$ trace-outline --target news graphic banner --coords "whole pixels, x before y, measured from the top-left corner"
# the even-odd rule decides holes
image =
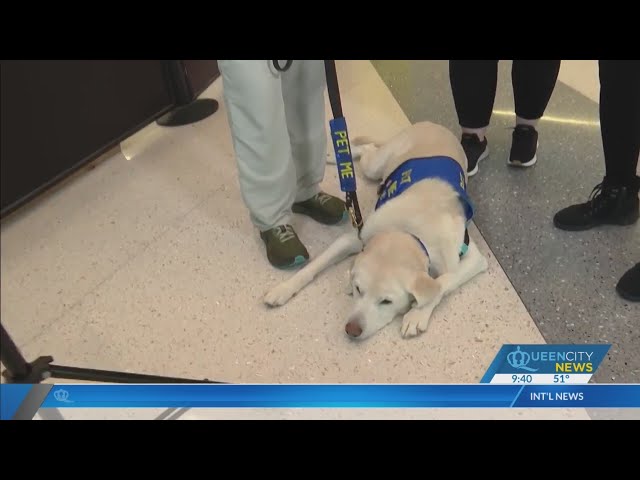
[[[610,348],[610,345],[597,344],[589,345],[572,344],[560,345],[534,344],[520,344],[516,345],[503,345],[481,380],[481,383],[496,384],[566,385],[575,384],[587,384],[601,364]]]
[[[611,345],[559,345],[521,344],[502,346],[479,384],[410,385],[396,384],[373,385],[369,384],[314,384],[302,385],[280,384],[71,384],[0,384],[1,419],[32,419],[40,409],[97,408],[549,408],[640,408],[640,384],[588,384],[608,352]]]
[[[58,409],[119,408],[407,408],[598,408],[640,408],[640,385],[573,384],[539,385],[470,384],[464,385],[302,385],[280,384],[241,385],[225,384],[109,384],[103,385],[81,384],[58,384],[54,385],[32,385],[26,393],[21,385],[2,385],[2,403],[9,407],[2,409],[3,419],[32,419],[40,409],[54,408]]]

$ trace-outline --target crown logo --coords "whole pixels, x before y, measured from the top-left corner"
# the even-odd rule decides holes
[[[516,351],[509,353],[507,357],[507,360],[510,366],[514,368],[531,372],[537,371],[539,369],[534,369],[527,366],[532,358],[529,353],[521,351],[521,347],[519,345],[516,350]]]
[[[56,401],[67,403],[72,403],[69,399],[69,393],[67,390],[61,389],[57,389],[53,394],[54,397]]]

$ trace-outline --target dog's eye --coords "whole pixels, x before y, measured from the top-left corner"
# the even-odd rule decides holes
[[[388,299],[384,299],[380,301],[380,304],[385,305],[391,304],[392,302],[392,301]]]
[[[361,291],[359,287],[360,286],[356,286],[355,288],[357,293],[360,295],[361,293]]]

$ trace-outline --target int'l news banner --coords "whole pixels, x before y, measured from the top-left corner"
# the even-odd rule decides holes
[[[70,408],[640,408],[640,384],[595,384],[589,382],[608,353],[611,345],[556,345],[521,344],[502,346],[478,384],[189,384],[1,384],[1,419],[32,419],[41,408],[65,409]]]

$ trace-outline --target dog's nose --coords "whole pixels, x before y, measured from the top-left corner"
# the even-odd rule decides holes
[[[346,332],[350,337],[355,338],[359,337],[362,333],[362,329],[358,322],[354,321],[351,321],[346,324],[345,329]]]

